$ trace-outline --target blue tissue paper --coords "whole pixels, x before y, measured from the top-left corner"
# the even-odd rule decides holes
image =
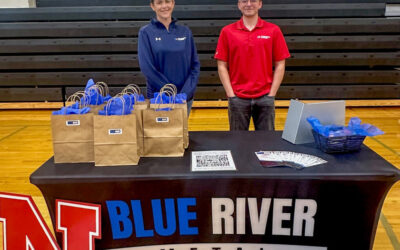
[[[307,117],[307,121],[311,124],[312,128],[318,133],[327,137],[331,137],[350,136],[352,135],[371,136],[381,135],[385,133],[371,124],[361,124],[361,119],[357,117],[354,117],[350,119],[348,126],[332,125],[322,125],[316,117],[311,116]]]
[[[177,104],[181,104],[186,103],[187,97],[188,96],[184,93],[181,93],[174,96],[170,95],[165,94],[167,93],[162,93],[161,98],[159,96],[159,92],[156,92],[153,94],[154,98],[151,98],[150,101],[151,104],[170,104],[174,103]]]
[[[89,79],[86,85],[85,89],[85,93],[86,97],[87,97],[85,101],[87,105],[100,105],[104,103],[105,102],[104,98],[101,94],[98,88],[92,87],[96,85],[95,84],[93,80],[94,79]]]
[[[85,107],[81,109],[79,109],[79,104],[78,102],[72,105],[67,107],[63,107],[59,110],[55,111],[52,112],[53,115],[63,115],[80,114],[85,114],[89,113],[90,109],[90,107]]]
[[[114,115],[127,115],[131,114],[132,108],[134,103],[129,95],[123,95],[125,96],[110,99],[108,103],[104,106],[104,109],[99,111],[99,115],[109,115],[107,116]]]

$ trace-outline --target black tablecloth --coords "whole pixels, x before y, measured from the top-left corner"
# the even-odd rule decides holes
[[[290,178],[333,179],[366,179],[370,177],[375,179],[380,177],[397,179],[399,171],[388,162],[364,145],[359,152],[335,154],[327,154],[321,151],[313,144],[305,144],[295,145],[281,139],[281,132],[270,132],[258,131],[248,132],[190,132],[190,144],[183,157],[179,158],[141,158],[137,166],[94,167],[94,163],[66,164],[54,164],[53,159],[49,159],[44,165],[32,174],[31,179],[32,184],[70,182],[85,182],[93,180],[99,181],[103,180],[146,179],[193,178],[231,178],[250,177],[255,178],[259,177]],[[300,170],[285,167],[265,168],[261,166],[255,154],[258,151],[290,151],[318,156],[329,163]],[[205,151],[207,150],[230,150],[238,171],[191,172],[191,151]]]
[[[236,243],[281,244],[303,246],[316,246],[325,249],[372,249],[373,242],[382,205],[389,189],[399,178],[399,170],[364,145],[359,152],[339,154],[326,154],[316,148],[314,144],[294,145],[280,138],[282,132],[190,132],[190,144],[183,158],[141,158],[138,166],[121,166],[95,167],[93,163],[69,164],[54,164],[53,159],[49,160],[33,173],[30,178],[32,183],[38,186],[46,200],[53,223],[55,222],[55,200],[60,199],[100,204],[102,208],[102,239],[96,242],[97,249],[122,247],[196,243]],[[211,204],[216,199],[227,199],[233,203],[240,201],[248,202],[255,197],[260,210],[261,200],[271,199],[271,206],[283,201],[291,204],[283,209],[292,216],[282,222],[283,227],[293,230],[296,210],[295,205],[305,201],[316,204],[315,224],[312,229],[312,236],[300,235],[274,235],[272,219],[276,209],[269,209],[269,219],[263,235],[252,234],[249,215],[246,211],[246,234],[235,232],[231,234],[214,232],[212,217],[215,211]],[[178,229],[171,236],[161,236],[154,228],[154,220],[152,210],[152,201],[163,202],[167,199],[172,199],[176,202],[183,198],[189,198],[197,203],[189,209],[196,211],[196,220],[190,221],[190,226],[198,229],[198,235],[180,235]],[[119,211],[109,211],[107,204],[117,201],[127,207],[132,206],[132,200],[139,201],[142,207],[145,227],[153,229],[154,237],[139,237],[134,229],[130,236],[122,239],[117,237],[118,223],[112,215]],[[287,167],[266,168],[261,166],[255,154],[258,151],[290,151],[318,156],[329,163],[299,170]],[[238,171],[191,172],[191,151],[230,150]],[[62,234],[56,233],[58,243],[62,243]]]

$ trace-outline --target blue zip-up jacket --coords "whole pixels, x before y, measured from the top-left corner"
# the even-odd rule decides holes
[[[189,28],[176,24],[176,19],[173,19],[168,30],[154,17],[149,24],[142,27],[139,32],[138,52],[140,69],[147,79],[147,97],[152,98],[154,92],[158,92],[165,84],[172,83],[176,85],[179,93],[186,93],[188,100],[192,100],[197,84],[200,71],[200,65],[192,34]]]

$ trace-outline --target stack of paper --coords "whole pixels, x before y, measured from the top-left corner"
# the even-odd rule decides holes
[[[301,169],[326,163],[328,162],[316,156],[306,154],[288,151],[260,151],[255,153],[260,161],[261,165],[268,167],[286,166],[291,167],[298,169]]]

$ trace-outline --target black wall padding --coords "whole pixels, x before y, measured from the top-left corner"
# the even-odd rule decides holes
[[[110,7],[99,7],[59,7],[37,8],[0,9],[0,22],[14,22],[51,21],[108,20],[147,20],[154,14],[149,6],[140,6],[132,7],[128,6]],[[340,3],[338,4],[278,4],[264,5],[259,14],[264,17],[275,18],[287,18],[300,17],[304,18],[319,17],[385,17],[385,3],[368,3],[364,4],[356,3]],[[180,19],[235,19],[240,18],[241,14],[236,5],[181,5],[175,7],[174,16]]]
[[[36,0],[37,7],[66,7],[89,6],[132,6],[149,5],[150,0]],[[262,0],[263,4],[309,4],[332,3],[386,3],[384,2],[393,3],[399,3],[399,0],[333,0]],[[237,3],[237,0],[175,0],[176,5],[212,5],[216,4],[223,5],[221,4],[233,5]]]
[[[80,38],[78,39],[9,39],[0,41],[0,54],[34,54],[39,53],[43,54],[56,53],[60,54],[71,53],[117,53],[137,53],[137,38]],[[400,35],[381,36],[377,35],[373,36],[290,36],[286,36],[287,45],[291,51],[302,50],[351,50],[400,49]],[[196,37],[195,41],[198,52],[207,51],[211,51],[215,50],[218,38],[214,37]]]
[[[0,23],[0,38],[56,38],[60,37],[87,38],[92,37],[96,38],[105,37],[136,37],[140,28],[148,23],[148,21],[121,21],[117,22],[113,21],[78,22],[52,22]],[[285,35],[324,34],[334,35],[341,34],[360,34],[371,33],[375,34],[400,33],[400,19],[376,18],[342,18],[294,19],[271,19],[267,18],[268,21],[279,25]],[[218,36],[222,27],[236,21],[233,18],[229,20],[185,20],[179,21],[179,23],[190,27],[195,36]]]
[[[54,86],[67,85],[69,86],[86,84],[87,78],[92,78],[100,80],[112,85],[125,85],[132,83],[145,84],[145,77],[138,71],[94,71],[86,72],[82,71],[76,72],[59,72],[33,72],[11,73],[4,73],[0,74],[0,86]],[[400,72],[393,70],[377,70],[365,72],[363,71],[331,71],[301,71],[296,70],[292,71],[287,71],[282,84],[361,84],[388,84],[400,82]],[[210,85],[218,84],[219,80],[217,72],[213,71],[202,71],[200,74],[199,85]]]
[[[130,70],[134,69],[139,71],[139,64],[136,54],[123,54],[93,55],[82,54],[80,55],[36,55],[14,56],[0,56],[0,71],[21,70],[58,70],[62,69],[67,70],[75,69],[76,70],[95,71],[99,69]],[[345,66],[366,66],[370,67],[379,66],[396,66],[400,65],[400,52],[351,52],[347,53],[292,53],[292,57],[286,60],[286,65],[288,68],[299,67],[317,67],[326,66],[334,68],[338,65]],[[203,68],[215,68],[217,64],[213,54],[199,54],[200,63]]]
[[[19,88],[13,87],[11,88],[0,88],[0,100],[4,102],[36,102],[40,101],[59,102],[63,101],[62,96],[62,87],[54,88],[33,88],[35,87],[23,88],[25,87]]]

